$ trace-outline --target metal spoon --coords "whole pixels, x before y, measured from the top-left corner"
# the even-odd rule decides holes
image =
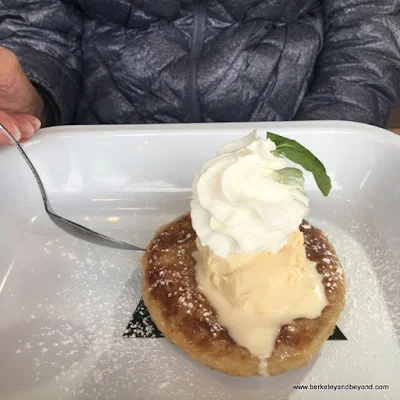
[[[11,133],[0,123],[0,129],[11,141],[15,145],[30,168],[35,178],[40,190],[45,209],[51,220],[61,229],[73,236],[82,240],[102,246],[126,250],[145,251],[144,249],[122,241],[116,240],[92,230],[58,215],[53,209],[50,203],[40,176],[32,163],[21,146]]]

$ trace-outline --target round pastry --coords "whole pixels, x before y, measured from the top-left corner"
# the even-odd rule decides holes
[[[333,247],[321,231],[304,221],[300,228],[304,236],[307,258],[317,264],[317,271],[321,275],[328,304],[317,319],[299,318],[288,324],[282,326],[275,342],[274,350],[266,362],[253,355],[245,348],[235,343],[225,328],[218,323],[218,317],[215,310],[198,288],[195,273],[196,262],[192,255],[196,248],[196,234],[192,226],[190,214],[187,213],[159,229],[150,243],[141,261],[144,269],[142,288],[142,295],[151,317],[158,328],[171,342],[183,350],[195,360],[200,362],[211,368],[233,376],[274,375],[305,366],[333,332],[337,320],[344,306],[346,287],[342,268]]]

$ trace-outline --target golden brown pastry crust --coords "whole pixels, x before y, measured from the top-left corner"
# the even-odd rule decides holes
[[[151,317],[159,329],[170,341],[190,355],[195,360],[203,363],[210,368],[223,372],[229,375],[246,377],[259,374],[259,359],[251,355],[248,350],[235,343],[225,328],[218,323],[216,312],[204,296],[198,289],[195,277],[195,261],[191,255],[196,248],[195,240],[197,236],[192,227],[190,215],[187,213],[159,229],[150,243],[141,261],[144,269],[142,288],[142,295]],[[346,286],[342,269],[333,247],[322,232],[304,221],[300,228],[304,235],[307,257],[317,263],[317,270],[323,277],[323,282],[329,304],[318,318],[313,320],[300,318],[282,327],[273,352],[268,361],[268,373],[272,376],[306,365],[334,330],[336,322],[344,306]]]

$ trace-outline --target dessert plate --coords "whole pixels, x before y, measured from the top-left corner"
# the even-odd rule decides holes
[[[323,161],[332,179],[333,189],[327,199],[320,194],[311,176],[306,174],[306,189],[311,199],[309,221],[325,231],[336,248],[345,270],[348,285],[347,302],[335,335],[306,368],[271,378],[235,378],[210,370],[194,361],[158,334],[140,303],[141,270],[138,253],[101,247],[75,239],[52,224],[45,212],[33,175],[14,147],[1,147],[0,192],[2,196],[0,218],[0,398],[5,399],[186,399],[352,399],[397,398],[400,391],[397,366],[400,355],[400,299],[398,295],[400,272],[400,137],[378,128],[356,123],[329,121],[229,124],[57,127],[44,129],[24,147],[41,176],[55,211],[64,217],[117,239],[145,246],[159,227],[189,209],[192,180],[196,170],[224,144],[257,129],[261,132],[271,131],[300,141]]]

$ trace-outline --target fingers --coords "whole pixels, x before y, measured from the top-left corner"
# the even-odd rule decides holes
[[[13,115],[14,120],[17,122],[17,126],[19,129],[21,133],[21,140],[24,139],[30,139],[34,134],[40,127],[40,122],[37,118],[27,114],[19,114],[17,115]]]
[[[23,114],[8,114],[4,112],[0,111],[0,121],[5,127],[14,137],[18,141],[25,141],[29,140],[40,127],[40,121],[36,118],[31,115]],[[5,144],[12,144],[8,137],[4,134],[0,132],[0,145]]]
[[[41,125],[41,121],[36,117],[33,117],[35,116],[28,114],[30,115],[26,115],[27,118],[34,128],[35,133],[36,132],[40,129]]]
[[[4,126],[14,137],[18,142],[21,139],[22,135],[16,122],[10,115],[0,111],[0,121]],[[5,134],[1,132],[0,135],[0,144],[11,144],[11,142],[7,136],[5,136]]]

